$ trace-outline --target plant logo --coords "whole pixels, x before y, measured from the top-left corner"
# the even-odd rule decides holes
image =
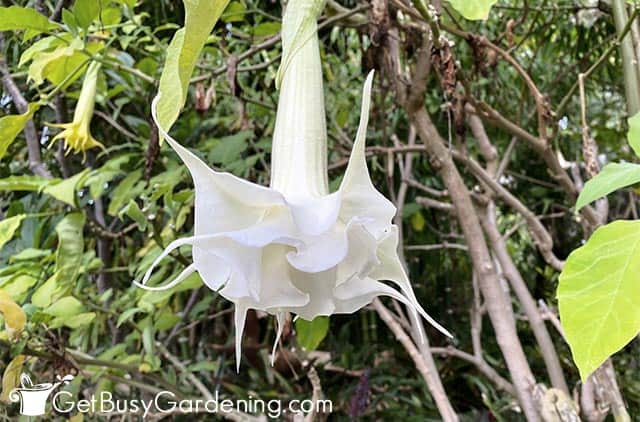
[[[57,376],[57,381],[53,383],[44,383],[34,385],[28,375],[23,373],[20,378],[21,386],[12,390],[9,396],[10,400],[15,403],[20,402],[20,414],[26,416],[37,416],[44,415],[47,401],[50,395],[58,386],[66,384],[75,377],[72,375],[66,375],[63,377]]]

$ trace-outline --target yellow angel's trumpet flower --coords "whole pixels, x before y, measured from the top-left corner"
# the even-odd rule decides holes
[[[372,185],[366,164],[365,145],[373,72],[369,74],[364,85],[360,121],[346,173],[337,192],[329,193],[327,179],[327,141],[321,66],[316,22],[322,8],[322,0],[289,0],[282,27],[283,57],[278,76],[280,91],[272,148],[272,175],[269,189],[228,174],[215,171],[175,140],[159,125],[159,131],[188,167],[195,184],[195,224],[193,236],[173,241],[147,271],[139,286],[149,290],[164,290],[172,287],[197,270],[207,286],[235,304],[236,362],[239,368],[242,332],[248,309],[262,310],[276,317],[280,336],[285,314],[290,312],[307,320],[339,313],[352,313],[367,305],[377,296],[390,296],[405,304],[413,319],[420,315],[445,334],[451,335],[427,314],[418,302],[397,253],[398,228],[391,223],[397,208]],[[194,261],[174,280],[161,287],[146,286],[154,267],[173,250],[183,245],[192,245]],[[152,105],[152,113],[157,125],[157,96]]]
[[[91,134],[90,129],[90,125],[94,109],[98,74],[101,66],[99,62],[94,61],[88,66],[74,113],[73,121],[69,123],[57,124],[49,124],[49,126],[65,129],[52,139],[50,147],[58,140],[64,139],[65,143],[65,152],[68,154],[71,150],[75,153],[81,152],[84,156],[87,150],[96,147],[104,148],[103,144],[97,141]]]

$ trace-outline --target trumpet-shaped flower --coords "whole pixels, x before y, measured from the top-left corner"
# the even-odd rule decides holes
[[[49,124],[49,126],[56,127],[64,129],[52,139],[50,146],[60,139],[64,139],[65,143],[65,150],[67,154],[71,151],[77,153],[82,152],[83,157],[87,150],[96,147],[104,148],[104,146],[91,135],[90,129],[90,125],[93,114],[95,103],[97,80],[101,64],[94,61],[88,66],[75,110],[72,122],[60,124]]]
[[[172,242],[147,271],[140,286],[150,290],[169,289],[197,270],[207,286],[235,304],[236,362],[239,368],[242,333],[248,308],[262,310],[276,317],[278,323],[277,344],[285,314],[290,312],[307,320],[338,313],[352,313],[367,305],[377,296],[390,296],[405,304],[415,319],[420,315],[444,333],[450,335],[425,312],[418,302],[396,251],[398,244],[398,228],[391,223],[397,208],[372,185],[366,164],[365,145],[373,72],[369,74],[364,85],[360,121],[346,173],[337,192],[329,193],[327,178],[327,156],[324,100],[316,21],[320,11],[316,0],[290,0],[284,17],[282,35],[283,53],[279,99],[272,148],[272,170],[270,188],[257,185],[229,174],[215,171],[175,140],[160,126],[159,131],[189,169],[195,184],[195,235]],[[183,245],[192,245],[193,262],[175,280],[161,287],[145,286],[155,266],[173,250]],[[152,107],[157,125],[156,98]]]

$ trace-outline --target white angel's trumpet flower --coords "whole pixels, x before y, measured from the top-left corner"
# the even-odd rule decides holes
[[[280,335],[285,313],[290,312],[307,320],[338,313],[354,313],[380,295],[390,296],[406,304],[414,319],[420,315],[446,335],[451,335],[427,314],[418,302],[397,253],[398,229],[391,223],[397,208],[373,187],[366,164],[365,145],[373,72],[369,74],[364,85],[360,122],[346,172],[338,191],[328,193],[326,134],[321,68],[316,21],[322,6],[315,0],[290,0],[283,21],[283,57],[278,79],[281,86],[272,151],[271,182],[269,188],[254,184],[229,174],[215,171],[171,137],[159,125],[159,131],[188,167],[195,184],[195,223],[193,236],[173,241],[147,271],[140,286],[150,290],[170,289],[196,270],[207,286],[235,304],[236,364],[239,369],[242,337],[247,309],[262,310],[277,317],[278,329],[274,352]],[[183,245],[192,245],[193,262],[175,280],[161,287],[145,286],[155,266],[173,250]],[[152,104],[153,116],[157,125],[156,98]]]

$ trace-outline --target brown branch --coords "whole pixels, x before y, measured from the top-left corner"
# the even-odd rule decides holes
[[[458,417],[452,407],[438,375],[436,366],[430,353],[425,355],[421,353],[406,332],[394,318],[392,314],[382,303],[379,299],[375,299],[372,303],[381,318],[391,330],[397,339],[403,346],[413,361],[418,371],[424,379],[443,420],[446,421],[458,421]],[[425,336],[425,350],[429,347]]]
[[[552,238],[544,226],[533,212],[529,209],[505,188],[497,182],[475,161],[469,157],[454,150],[452,152],[454,158],[464,163],[471,172],[502,199],[506,203],[525,218],[535,243],[547,263],[559,271],[561,271],[565,263],[558,259],[553,252],[553,243]]]
[[[555,347],[539,311],[535,301],[509,253],[505,242],[498,229],[495,217],[495,206],[487,207],[486,213],[481,219],[482,226],[491,244],[493,250],[505,276],[510,283],[526,315],[537,342],[553,387],[559,389],[569,395],[569,391]]]
[[[453,347],[440,348],[432,347],[430,349],[433,354],[438,355],[458,358],[474,365],[483,375],[500,389],[515,397],[516,395],[516,391],[513,385],[505,379],[483,359],[479,358],[475,356]]]
[[[42,177],[50,179],[53,177],[42,160],[39,140],[36,128],[32,119],[29,119],[24,128],[24,134],[26,139],[29,165],[30,170],[35,174]],[[3,53],[0,57],[0,72],[2,75],[2,82],[6,90],[10,95],[16,107],[20,114],[25,114],[28,110],[28,103],[22,94],[20,89],[16,84],[12,77],[7,62]],[[0,51],[4,50],[4,36],[0,32]]]

